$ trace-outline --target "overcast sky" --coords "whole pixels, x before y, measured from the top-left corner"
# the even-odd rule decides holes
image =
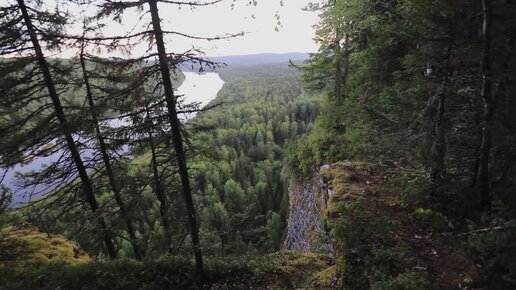
[[[202,35],[211,34],[222,34],[228,32],[237,32],[244,31],[245,35],[236,39],[201,44],[209,56],[271,52],[277,53],[286,52],[313,52],[318,49],[313,40],[313,26],[318,20],[316,13],[304,11],[300,8],[307,6],[308,0],[284,0],[282,7],[279,0],[259,0],[257,7],[238,4],[231,10],[230,5],[232,1],[228,1],[216,7],[201,8],[196,11],[181,11],[176,15],[161,12],[165,21],[171,21],[172,26],[178,27],[182,30],[190,30],[194,33]],[[274,30],[277,26],[276,12],[278,12],[281,23],[278,31]],[[236,0],[242,2],[248,2],[244,0]]]
[[[184,6],[180,8],[174,5],[168,5],[161,3],[159,7],[164,29],[186,33],[192,35],[209,37],[227,34],[245,32],[244,36],[228,40],[210,41],[196,41],[179,37],[170,37],[166,38],[168,50],[174,52],[182,52],[194,46],[201,48],[208,56],[234,55],[241,54],[270,53],[303,52],[315,52],[318,48],[313,40],[314,34],[313,26],[318,20],[317,13],[301,10],[310,2],[318,2],[318,0],[257,0],[257,5],[249,5],[250,0],[224,0],[219,4],[203,7],[199,7],[193,10]],[[139,14],[135,10],[125,14],[121,25],[112,21],[108,22],[104,34],[111,36],[124,34],[136,25],[136,31],[147,28],[142,24],[148,24],[150,18],[148,14],[139,22]],[[42,0],[43,4],[47,9],[54,10],[56,2],[65,3],[65,9],[74,14],[75,28],[71,32],[77,35],[82,34],[82,20],[78,15],[93,15],[98,9],[93,5],[79,8],[64,0]],[[134,48],[133,56],[142,55],[145,50],[145,46]],[[74,56],[74,51],[52,54],[52,56]],[[0,0],[0,5],[16,2],[14,0]],[[281,23],[278,27],[275,15],[279,15]],[[210,0],[188,0],[196,2],[206,2]],[[149,7],[145,5],[145,10]]]
[[[281,0],[258,0],[256,6],[248,4],[249,0],[223,0],[222,3],[204,7],[200,7],[193,10],[185,7],[179,8],[173,5],[159,4],[160,14],[163,20],[164,29],[200,36],[212,36],[244,32],[244,36],[228,40],[210,41],[197,41],[180,37],[170,37],[166,38],[168,51],[181,52],[190,48],[194,45],[200,48],[209,56],[267,53],[304,52],[316,52],[317,46],[313,40],[313,25],[318,21],[317,13],[302,10],[310,0],[283,0],[283,5],[280,4]],[[106,23],[105,35],[118,35],[123,34],[134,27],[138,27],[135,32],[141,29],[146,29],[143,24],[148,25],[150,17],[146,16],[139,22],[138,12],[132,11],[124,15],[122,24],[118,24],[111,21]],[[66,9],[78,14],[78,9],[83,9],[82,13],[92,15],[97,9],[91,5],[86,8],[78,8],[68,4]],[[72,33],[81,35],[82,21],[77,17],[76,27]],[[51,10],[55,5],[55,1],[66,2],[61,0],[44,0],[44,5]],[[133,56],[140,55],[144,52],[145,46],[135,48],[132,52]],[[278,27],[275,15],[279,15],[281,23]],[[71,56],[71,52],[60,55]],[[194,0],[202,3],[208,0]],[[0,0],[1,4],[5,0]]]

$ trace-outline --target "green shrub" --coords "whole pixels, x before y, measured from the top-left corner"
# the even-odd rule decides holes
[[[385,280],[375,281],[372,285],[371,289],[374,290],[424,290],[428,289],[429,285],[428,281],[425,276],[423,272],[411,271],[398,274],[395,278],[389,278]]]
[[[434,230],[439,232],[443,232],[448,231],[453,229],[453,225],[446,216],[438,212],[428,209],[422,208],[418,208],[415,212],[415,217],[423,223],[428,225]]]
[[[182,259],[165,259],[153,261],[143,262],[138,262],[131,260],[122,260],[104,263],[95,263],[71,266],[60,262],[52,263],[42,266],[30,269],[20,276],[17,281],[11,281],[8,285],[7,289],[69,289],[73,290],[90,289],[191,289],[199,289],[201,280],[196,277],[193,270],[194,268],[189,262]]]

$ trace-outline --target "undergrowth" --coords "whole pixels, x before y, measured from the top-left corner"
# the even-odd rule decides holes
[[[319,254],[298,254],[290,252],[281,252],[259,257],[207,257],[203,273],[195,273],[195,268],[191,260],[185,257],[173,257],[165,256],[158,259],[139,262],[132,260],[120,260],[108,262],[71,265],[61,262],[55,262],[28,269],[24,272],[7,278],[2,278],[3,289],[17,290],[34,289],[48,290],[59,289],[79,290],[94,289],[124,290],[139,289],[265,289],[294,289],[307,287],[311,289],[332,289],[331,283],[335,283],[332,261],[328,256]]]

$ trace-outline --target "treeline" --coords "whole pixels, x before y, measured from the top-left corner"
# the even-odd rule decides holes
[[[299,178],[310,176],[315,166],[342,160],[366,161],[400,170],[410,177],[402,193],[407,202],[431,209],[447,219],[451,226],[444,231],[460,233],[481,229],[478,234],[464,236],[464,246],[485,270],[485,283],[492,289],[508,289],[514,287],[515,263],[506,257],[514,256],[515,186],[516,169],[514,165],[516,126],[513,113],[516,105],[514,94],[516,24],[513,16],[516,9],[514,1],[375,1],[331,1],[307,7],[320,13],[321,20],[317,27],[316,38],[320,44],[319,52],[312,55],[307,64],[302,66],[306,88],[325,93],[327,97],[321,108],[321,114],[310,134],[303,136],[294,147],[290,164]]]

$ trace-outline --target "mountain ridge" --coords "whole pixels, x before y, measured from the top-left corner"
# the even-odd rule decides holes
[[[297,62],[301,62],[308,59],[310,55],[308,53],[294,52],[289,53],[268,53],[250,54],[238,55],[216,56],[209,56],[205,57],[206,60],[211,61],[223,66],[237,67],[244,66],[250,66],[268,64],[286,63],[290,61]],[[203,65],[202,70],[198,63],[186,62],[180,65],[181,70],[186,72],[197,71],[212,71],[214,70]]]
[[[290,60],[295,61],[300,61],[308,59],[309,53],[293,52],[291,53],[265,53],[255,54],[233,55],[213,57],[206,57],[210,60],[217,62],[224,63],[228,65],[240,65],[261,64],[268,63],[285,62]]]

